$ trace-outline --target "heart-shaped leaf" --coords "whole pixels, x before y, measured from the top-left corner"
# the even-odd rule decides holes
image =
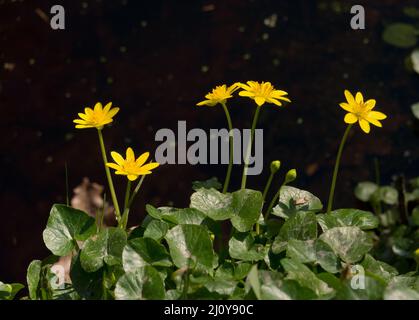
[[[47,226],[43,233],[43,238],[46,246],[55,256],[65,256],[75,248],[76,240],[84,241],[85,240],[96,232],[95,219],[89,216],[84,212],[70,207],[68,206],[55,204],[51,209],[49,218],[47,224]]]
[[[255,241],[253,237],[250,233],[235,233],[229,242],[229,253],[232,258],[237,259],[244,261],[256,261],[263,260],[267,252],[267,250],[263,245],[259,244],[255,244]]]
[[[359,227],[362,230],[366,230],[373,229],[378,227],[379,221],[377,217],[370,212],[356,209],[341,209],[330,212],[330,214],[317,214],[317,220],[323,231],[336,227],[353,226]]]
[[[109,228],[101,231],[95,238],[91,238],[86,241],[80,255],[80,259],[83,269],[89,272],[94,272],[101,268],[105,263],[110,266],[122,263],[122,252],[127,242],[127,235],[125,231],[119,228]]]
[[[278,235],[275,239],[272,245],[272,251],[276,254],[286,249],[288,240],[292,239],[303,240],[313,240],[317,238],[317,224],[316,215],[311,212],[298,212],[291,216],[282,226]]]
[[[322,207],[321,201],[314,195],[307,191],[301,190],[297,188],[289,186],[282,186],[280,193],[279,201],[278,205],[274,207],[272,214],[283,218],[287,219],[294,215],[298,212],[312,212],[314,213],[320,211]]]
[[[359,261],[363,258],[366,253],[370,251],[373,245],[371,236],[366,233],[357,227],[338,227],[327,230],[318,239],[328,244],[337,255],[344,261],[348,263],[355,263]]]
[[[147,265],[151,265],[159,267],[170,267],[172,264],[170,257],[165,248],[165,247],[154,240],[150,238],[137,238],[129,241],[125,247],[122,254],[123,266],[125,272],[134,272],[139,268]]]
[[[154,268],[150,266],[145,266],[140,268],[136,271],[127,273],[120,277],[115,288],[115,298],[118,300],[161,300],[165,298],[165,292],[164,283],[159,272]]]
[[[214,253],[210,236],[206,227],[198,225],[178,225],[167,232],[165,238],[169,246],[170,254],[175,265],[180,268],[184,267],[211,270],[213,269]]]
[[[232,207],[234,214],[231,221],[235,229],[236,229],[240,232],[250,231],[255,223],[257,222],[260,215],[263,203],[262,194],[258,191],[248,189],[244,189],[232,193]]]
[[[192,194],[191,198],[190,207],[198,210],[204,213],[205,215],[214,220],[225,220],[230,218],[233,216],[232,203],[232,194],[224,194],[212,188],[210,189],[200,189],[196,192]]]

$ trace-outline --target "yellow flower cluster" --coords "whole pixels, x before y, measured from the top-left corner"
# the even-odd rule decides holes
[[[145,152],[136,159],[132,148],[127,148],[126,153],[126,157],[125,159],[118,153],[112,150],[111,155],[115,163],[110,163],[106,162],[106,166],[116,170],[115,174],[120,175],[126,175],[129,180],[132,181],[136,180],[140,176],[150,174],[152,170],[158,167],[159,163],[155,162],[145,163],[149,157],[149,152]],[[112,102],[110,102],[103,108],[101,103],[96,103],[95,108],[85,108],[85,113],[78,113],[79,119],[73,120],[77,129],[92,128],[96,128],[100,131],[105,125],[110,123],[113,121],[113,117],[119,112],[119,108],[112,108]]]
[[[233,93],[239,89],[243,89],[239,92],[239,96],[248,97],[254,100],[259,107],[266,103],[271,103],[279,106],[283,105],[280,101],[292,102],[286,97],[288,93],[281,90],[276,90],[270,82],[265,82],[247,81],[246,84],[238,82],[228,87],[225,84],[218,86],[205,96],[206,100],[197,103],[198,106],[214,106],[217,104],[225,104],[228,99],[233,97]]]

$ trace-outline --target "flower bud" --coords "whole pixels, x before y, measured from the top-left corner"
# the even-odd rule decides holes
[[[284,185],[285,185],[293,181],[297,178],[297,173],[296,169],[292,169],[288,171],[285,178]]]
[[[417,264],[419,265],[419,248],[415,250],[414,255],[415,259]]]
[[[272,161],[270,165],[270,169],[272,174],[274,174],[280,169],[281,163],[279,160],[274,160],[276,161]]]

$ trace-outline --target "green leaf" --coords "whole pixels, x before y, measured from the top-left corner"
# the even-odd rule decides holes
[[[140,268],[136,271],[127,273],[120,277],[115,288],[115,298],[118,300],[161,300],[165,298],[165,292],[164,283],[158,271],[154,268],[150,266],[145,266]]]
[[[247,277],[246,281],[253,290],[254,293],[258,300],[262,299],[261,298],[261,287],[259,279],[258,270],[257,265],[254,265],[251,269]]]
[[[250,231],[253,227],[253,225],[257,222],[260,215],[263,203],[262,194],[258,191],[246,189],[245,189],[234,192],[232,195],[232,207],[234,215],[231,219],[232,224],[239,232],[243,232]]]
[[[210,189],[213,188],[217,190],[219,190],[222,188],[222,184],[220,183],[216,177],[213,177],[209,179],[204,181],[195,181],[192,183],[192,187],[194,191],[197,191],[202,188],[206,189]]]
[[[419,300],[419,292],[410,288],[403,286],[390,286],[388,287],[387,287],[384,293],[384,299],[387,300]]]
[[[343,267],[342,266],[339,258],[329,244],[326,243],[320,239],[317,239],[315,246],[316,248],[316,261],[322,268],[328,272],[332,273],[336,273],[341,271]]]
[[[373,229],[378,227],[379,221],[377,217],[370,212],[356,209],[341,209],[332,211],[330,214],[317,214],[317,220],[323,231],[336,227],[353,226],[359,227],[362,230],[366,230]]]
[[[344,261],[348,263],[355,263],[361,260],[367,252],[371,250],[372,246],[373,246],[372,239],[369,235],[357,227],[338,227],[327,230],[318,239],[328,244],[339,257]]]
[[[411,54],[410,59],[411,57],[412,66],[414,71],[419,74],[419,49],[415,49]],[[417,103],[411,106],[411,107],[414,114],[417,119],[419,119],[419,103]]]
[[[122,252],[127,242],[127,235],[125,231],[119,228],[109,228],[101,231],[95,238],[91,238],[86,241],[80,255],[81,264],[84,270],[88,272],[94,272],[100,269],[105,263],[110,266],[122,263]]]
[[[276,255],[286,249],[287,243],[290,239],[303,240],[313,240],[317,238],[317,224],[316,215],[311,212],[298,212],[290,217],[282,226],[278,235],[275,239],[272,245],[272,250]]]
[[[246,261],[256,261],[263,260],[267,252],[267,250],[263,245],[259,244],[255,244],[255,241],[253,237],[250,233],[235,233],[229,242],[229,253],[232,258],[241,260]]]
[[[417,103],[416,103],[412,105],[411,104],[411,108],[413,115],[417,118],[415,119],[419,119],[419,102]],[[417,71],[419,74],[419,60],[418,62],[418,71]],[[418,54],[419,56],[419,52],[418,50]],[[419,57],[417,58],[419,59]]]
[[[165,238],[169,246],[170,254],[175,265],[180,268],[184,267],[211,270],[213,269],[214,253],[210,236],[206,227],[198,225],[178,225],[167,232]]]
[[[200,189],[196,192],[192,194],[191,198],[190,207],[198,210],[202,212],[210,218],[214,220],[225,220],[230,218],[233,216],[232,203],[232,194],[224,194],[212,188],[210,189]]]
[[[84,241],[85,240],[96,232],[95,219],[89,216],[84,212],[64,205],[54,204],[51,210],[47,225],[47,226],[43,233],[43,238],[46,246],[55,256],[65,256],[71,252],[76,246],[76,240]]]
[[[218,278],[220,279],[215,279],[208,282],[204,285],[206,289],[210,292],[214,292],[220,295],[226,296],[228,297],[232,295],[236,288],[237,284],[237,282],[232,280],[222,279]]]
[[[259,279],[261,283],[261,299],[266,300],[304,300],[313,299],[317,298],[316,294],[310,289],[300,286],[297,281],[291,280],[287,280],[283,279],[283,275],[281,273],[264,270],[259,270]]]
[[[404,23],[394,23],[387,26],[384,31],[382,35],[383,40],[387,43],[394,46],[401,48],[407,48],[414,47],[417,42],[417,30],[413,25]]]
[[[294,215],[298,212],[312,212],[314,213],[319,211],[322,209],[322,205],[319,199],[312,194],[306,191],[298,189],[294,187],[288,186],[282,186],[280,193],[279,201],[278,205],[274,207],[272,214],[283,218],[287,219]]]
[[[316,261],[316,257],[315,242],[314,240],[308,240],[304,241],[300,240],[292,239],[288,241],[286,256],[298,262],[304,263],[308,263]]]
[[[27,270],[27,274],[26,278],[28,286],[29,296],[31,300],[37,300],[39,299],[38,294],[38,288],[41,275],[42,261],[38,260],[34,260],[29,265]]]
[[[237,280],[241,280],[245,278],[250,271],[252,264],[247,262],[243,262],[237,264],[234,269],[234,279]]]
[[[169,229],[169,225],[167,222],[156,220],[153,219],[147,226],[144,232],[144,237],[150,238],[159,241],[164,238],[164,237]]]
[[[19,283],[6,284],[0,281],[0,300],[13,300],[16,295],[20,290],[24,288],[24,285],[23,285]]]
[[[378,186],[374,183],[367,181],[363,182],[361,182],[357,184],[354,191],[356,198],[360,200],[361,201],[366,202],[370,201],[372,196],[378,190]]]
[[[168,212],[164,212],[161,217],[162,220],[175,224],[193,224],[200,225],[206,219],[206,215],[198,210],[196,209],[190,208],[186,208],[184,209],[175,209],[172,211]]]
[[[383,262],[374,259],[371,255],[367,254],[366,255],[364,259],[361,264],[364,269],[372,274],[376,275],[385,280],[386,281],[388,281],[395,276],[399,274],[398,273],[397,269]]]
[[[412,221],[414,225],[419,226],[419,206],[417,206],[413,209],[412,214]]]
[[[154,240],[150,238],[138,238],[129,241],[125,247],[122,254],[123,266],[125,272],[133,272],[137,269],[144,266],[148,265],[152,265],[158,267],[170,267],[172,264],[170,257],[164,246],[160,244]]]
[[[81,298],[86,299],[97,300],[103,298],[105,289],[103,285],[104,281],[103,280],[104,271],[101,269],[95,272],[87,272],[82,268],[80,260],[80,255],[76,255],[78,256],[73,257],[71,266],[70,275],[73,287]]]
[[[331,299],[335,295],[335,291],[330,287],[323,281],[316,277],[316,275],[307,267],[303,264],[298,262],[291,259],[286,258],[281,260],[281,263],[287,273],[286,279],[294,280],[300,284],[303,287],[309,288],[311,290],[316,294],[318,298],[323,299]]]
[[[380,200],[389,205],[394,205],[398,203],[398,193],[397,189],[394,188],[389,186],[379,187],[379,192]]]
[[[149,204],[146,204],[146,210],[149,215],[153,218],[159,220],[161,220],[162,212],[162,210],[158,209],[153,206]]]

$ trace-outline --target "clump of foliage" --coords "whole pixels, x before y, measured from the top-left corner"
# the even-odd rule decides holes
[[[75,121],[79,129],[96,127],[118,226],[104,228],[101,222],[84,212],[62,204],[53,204],[43,237],[46,246],[53,254],[43,260],[35,260],[29,265],[27,275],[28,299],[252,299],[419,299],[419,279],[417,272],[418,206],[408,213],[404,222],[401,218],[407,211],[396,211],[399,197],[394,195],[394,190],[365,183],[358,186],[356,191],[357,197],[372,204],[374,212],[352,209],[333,209],[332,204],[340,160],[344,144],[353,125],[358,123],[363,132],[370,133],[370,124],[381,127],[381,121],[387,117],[381,112],[373,111],[375,99],[365,101],[361,93],[354,95],[345,90],[346,101],[340,105],[346,112],[345,121],[348,125],[339,148],[327,209],[323,209],[322,201],[310,192],[290,186],[298,177],[295,169],[288,170],[282,177],[283,183],[270,202],[266,199],[272,180],[278,178],[281,166],[280,161],[273,161],[270,167],[271,174],[263,192],[246,186],[247,155],[240,190],[229,192],[229,183],[232,165],[232,152],[224,185],[213,179],[194,183],[189,208],[145,206],[147,214],[141,224],[131,229],[127,228],[130,207],[146,176],[159,164],[147,161],[149,154],[145,153],[136,159],[131,148],[127,149],[126,158],[115,152],[110,153],[116,163],[108,163],[102,130],[111,121],[119,109],[98,105],[93,109],[87,108]],[[232,125],[226,102],[237,89],[240,96],[251,98],[256,104],[252,125],[251,145],[259,113],[264,104],[282,105],[281,101],[290,102],[285,91],[277,90],[268,82],[249,81],[245,84],[224,85],[216,88],[198,106],[222,106],[231,130]],[[127,183],[124,205],[119,207],[109,168],[115,169],[117,174],[127,176]],[[58,258],[71,255],[71,265],[68,280],[53,271]],[[0,299],[12,299],[23,286],[16,284],[0,284]],[[404,204],[418,200],[418,180],[411,185],[414,190],[404,193]],[[393,266],[381,260],[393,262],[386,254],[390,249],[402,266]],[[132,191],[131,182],[140,178],[137,185]]]

